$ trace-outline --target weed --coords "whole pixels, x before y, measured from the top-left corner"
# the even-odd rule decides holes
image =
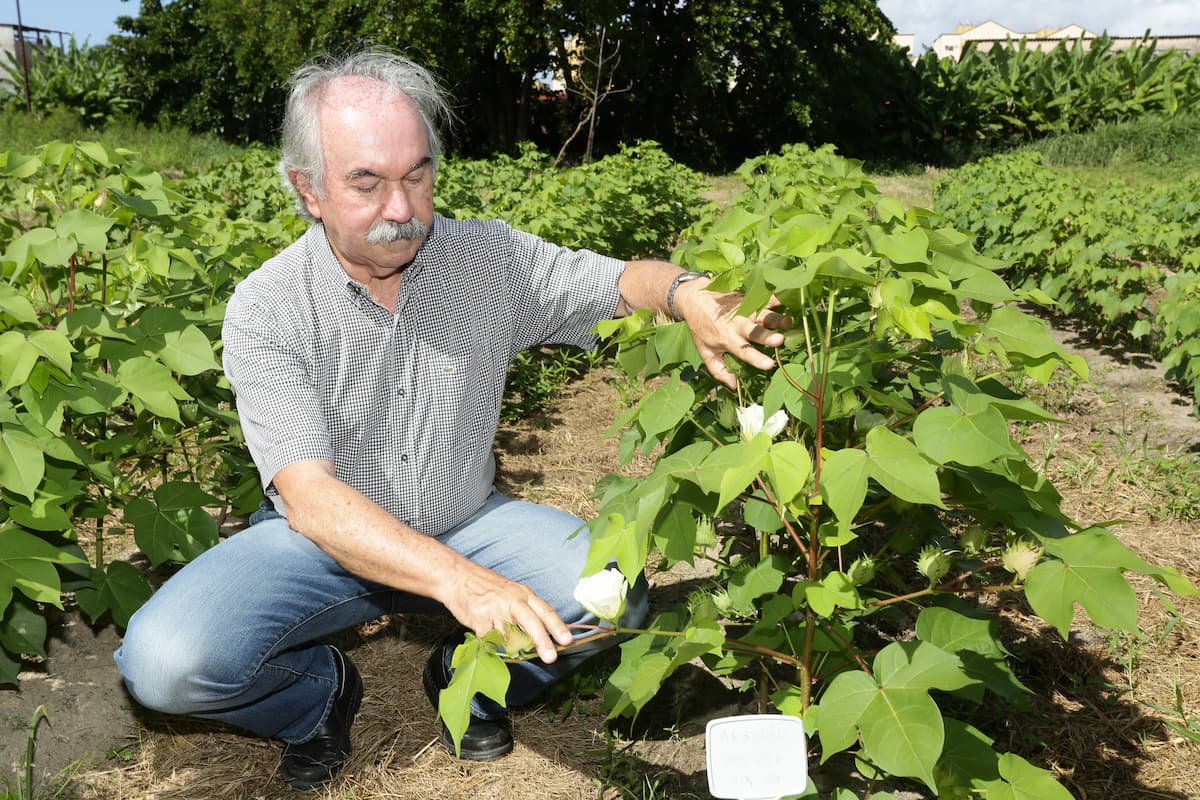
[[[4,794],[0,794],[0,800],[33,800],[35,796],[34,791],[34,770],[36,751],[36,740],[38,728],[41,722],[46,721],[49,725],[49,718],[44,705],[39,705],[35,710],[27,726],[27,733],[26,750],[23,766],[24,777],[17,776],[15,792],[6,778]]]

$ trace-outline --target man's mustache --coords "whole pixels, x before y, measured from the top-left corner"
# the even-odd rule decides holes
[[[371,226],[366,236],[367,243],[373,245],[385,245],[404,240],[414,240],[422,238],[428,233],[428,227],[416,218],[414,217],[402,223],[386,220],[379,220]]]

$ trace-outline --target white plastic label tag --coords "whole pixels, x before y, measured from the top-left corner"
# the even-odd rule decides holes
[[[785,715],[768,714],[735,716],[710,720],[706,727],[706,749],[709,792],[716,798],[735,800],[775,800],[784,796],[804,793],[808,783],[807,748],[803,725],[799,718]]]

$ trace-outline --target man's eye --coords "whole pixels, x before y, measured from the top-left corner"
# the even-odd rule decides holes
[[[354,190],[361,194],[369,194],[374,192],[377,184],[371,183],[373,184],[354,184],[353,186]]]

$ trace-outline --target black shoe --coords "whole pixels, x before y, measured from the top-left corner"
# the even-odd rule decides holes
[[[351,751],[350,730],[362,698],[363,686],[359,672],[351,661],[337,648],[329,647],[333,654],[339,688],[328,716],[311,739],[302,743],[289,743],[285,745],[278,771],[282,780],[295,790],[310,790],[325,784],[340,772]]]
[[[463,759],[475,761],[489,761],[497,759],[513,750],[513,738],[507,717],[496,720],[484,720],[472,715],[461,741],[458,756]],[[423,674],[423,686],[428,699],[436,711],[438,707],[440,691],[449,685],[450,674],[446,664],[446,650],[451,650],[463,641],[463,634],[460,632],[452,635],[435,647],[426,664]],[[454,740],[444,723],[439,720],[441,727],[441,742],[451,754],[455,754]]]

